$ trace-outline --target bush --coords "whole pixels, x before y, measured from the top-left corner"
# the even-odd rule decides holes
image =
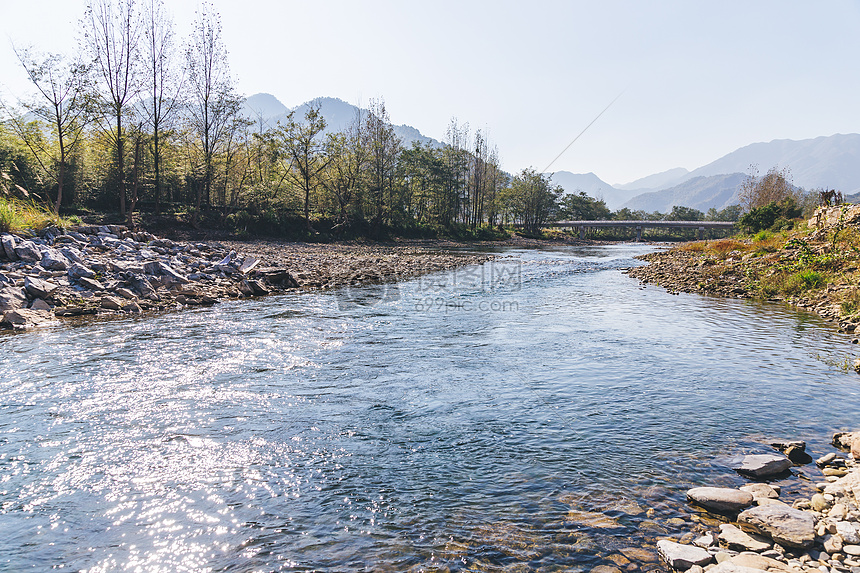
[[[753,240],[757,242],[763,242],[768,240],[773,237],[773,233],[767,230],[762,230],[755,234]]]

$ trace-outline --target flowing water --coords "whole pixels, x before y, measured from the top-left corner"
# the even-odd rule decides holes
[[[728,468],[730,457],[743,452],[767,452],[769,438],[806,438],[813,455],[827,452],[830,433],[858,425],[860,377],[839,367],[855,347],[818,318],[775,305],[667,293],[658,287],[645,288],[619,272],[648,247],[622,246],[504,251],[498,261],[401,283],[233,302],[155,317],[69,324],[0,339],[0,571],[141,571],[586,571],[603,563],[631,571],[655,569],[653,538],[678,537],[708,521],[683,503],[684,489],[696,485],[740,485],[745,481]],[[805,481],[795,476],[784,481],[784,496],[803,493]],[[814,478],[814,466],[794,469]]]

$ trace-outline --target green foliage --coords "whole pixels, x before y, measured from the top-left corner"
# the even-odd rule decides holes
[[[773,233],[767,230],[762,230],[755,234],[753,238],[754,242],[761,242],[769,240],[773,237]]]
[[[681,206],[673,206],[671,211],[666,218],[667,220],[680,221],[700,221],[704,220],[705,215],[699,210],[693,208]]]
[[[31,200],[26,201],[0,197],[0,231],[29,235],[51,226],[65,227],[69,226],[70,221],[54,215],[52,210]]]
[[[522,224],[526,231],[533,234],[539,233],[542,226],[557,216],[559,209],[559,201],[563,192],[559,186],[552,187],[548,175],[538,173],[533,169],[525,169],[515,177],[511,185],[507,190],[507,202],[515,219]]]
[[[742,213],[742,207],[739,205],[731,205],[719,211],[715,208],[710,208],[705,216],[705,220],[712,221],[717,221],[734,222],[738,221]]]
[[[607,208],[604,200],[590,197],[585,192],[581,191],[577,194],[568,194],[562,198],[560,208],[559,217],[568,220],[605,220],[611,218],[611,211]]]
[[[767,229],[778,231],[785,230],[793,228],[793,222],[790,220],[802,216],[802,211],[793,197],[787,197],[777,202],[772,202],[760,207],[754,208],[748,213],[742,216],[739,221],[740,225],[747,228],[752,232],[756,232]]]

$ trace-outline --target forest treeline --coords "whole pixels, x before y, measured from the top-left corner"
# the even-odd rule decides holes
[[[14,48],[33,86],[31,99],[3,103],[4,119],[0,125],[0,192],[48,200],[56,213],[82,207],[119,213],[134,228],[137,213],[183,213],[194,227],[203,222],[253,234],[340,233],[377,235],[381,232],[452,229],[482,237],[511,224],[534,232],[553,219],[632,219],[659,218],[737,220],[740,210],[734,208],[706,213],[678,206],[669,214],[622,211],[611,213],[603,201],[581,193],[566,194],[545,175],[528,168],[513,176],[500,169],[499,152],[484,130],[474,130],[452,118],[443,145],[405,145],[395,133],[382,99],[371,100],[367,110],[359,110],[349,126],[336,134],[327,129],[319,105],[312,102],[300,116],[294,112],[273,126],[249,116],[230,69],[219,16],[213,5],[203,2],[197,12],[190,36],[182,40],[175,36],[174,24],[161,0],[91,0],[78,24],[79,45],[67,54],[47,54],[32,48]]]

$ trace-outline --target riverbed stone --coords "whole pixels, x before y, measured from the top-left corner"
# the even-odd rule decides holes
[[[101,307],[111,310],[121,310],[123,303],[121,300],[111,296],[106,296],[101,299],[100,304]]]
[[[41,310],[25,309],[20,309],[7,311],[3,313],[1,322],[5,324],[10,325],[16,328],[29,328],[50,321],[53,317],[50,312]]]
[[[856,524],[851,522],[843,521],[838,521],[835,524],[836,535],[837,533],[843,540],[846,544],[856,545],[860,544],[860,533]]]
[[[0,254],[4,255],[9,261],[17,261],[18,257],[15,251],[16,242],[14,236],[10,234],[3,234],[0,238]]]
[[[71,262],[57,250],[50,248],[46,248],[42,253],[42,257],[40,263],[43,268],[50,270],[64,271],[68,269]]]
[[[80,277],[77,281],[79,285],[89,290],[94,291],[100,291],[105,289],[104,285],[100,281],[93,279],[85,277]]]
[[[735,513],[744,509],[752,505],[754,500],[754,495],[748,492],[729,488],[705,487],[699,487],[688,490],[686,495],[688,499],[708,509],[721,513]]]
[[[815,493],[810,500],[810,505],[813,510],[818,512],[822,512],[826,510],[831,506],[831,502],[826,499],[823,494],[819,493]]]
[[[44,300],[40,298],[36,298],[30,305],[30,309],[35,310],[39,310],[48,311],[52,310],[52,306]]]
[[[772,504],[768,504],[745,510],[738,517],[738,523],[746,530],[751,530],[756,533],[768,536],[776,542],[784,546],[799,548],[809,547],[815,540],[814,517],[809,513],[787,506]]]
[[[95,272],[91,269],[82,264],[78,263],[73,263],[69,268],[67,273],[70,279],[76,280],[83,277],[91,279],[95,277]]]
[[[0,288],[0,312],[19,309],[26,306],[27,298],[24,289],[12,285],[8,285]]]
[[[836,459],[836,454],[832,452],[817,459],[816,463],[819,467],[823,467],[827,465],[832,461]]]
[[[685,571],[694,565],[704,566],[710,563],[713,559],[710,553],[699,547],[689,545],[685,545],[664,539],[657,542],[657,549],[661,559],[674,569],[681,571]]]
[[[733,465],[733,469],[739,473],[756,478],[764,478],[780,474],[788,470],[792,467],[792,463],[789,459],[782,455],[770,454],[756,454],[754,455],[746,455],[737,460]]]
[[[761,552],[769,549],[774,545],[761,536],[746,533],[736,526],[731,524],[722,524],[720,527],[719,541],[721,546],[737,551],[748,551]]]
[[[17,256],[20,260],[33,263],[37,262],[41,260],[41,255],[35,243],[31,241],[25,240],[16,244],[14,249]]]
[[[763,498],[768,499],[774,499],[779,497],[779,493],[776,489],[769,485],[764,483],[752,483],[739,487],[741,491],[749,492],[753,497],[755,501],[757,501]]]
[[[27,292],[28,293],[35,298],[48,298],[59,286],[55,284],[35,277],[26,276],[24,280],[24,287]]]

